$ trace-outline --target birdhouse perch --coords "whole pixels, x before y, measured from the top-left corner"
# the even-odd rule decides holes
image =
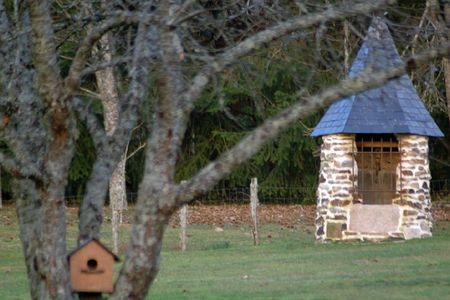
[[[93,239],[71,252],[68,257],[69,261],[71,285],[73,291],[80,293],[98,293],[99,295],[103,292],[108,293],[113,293],[113,271],[114,263],[119,261],[119,258],[101,243],[97,239]]]

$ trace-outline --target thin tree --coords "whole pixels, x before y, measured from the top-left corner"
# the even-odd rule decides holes
[[[120,97],[118,89],[119,84],[116,76],[114,72],[114,68],[112,63],[113,57],[113,51],[114,45],[112,32],[108,32],[99,39],[98,46],[93,48],[93,56],[103,63],[110,66],[106,67],[95,72],[97,88],[103,108],[104,127],[107,135],[112,137],[119,124]],[[119,227],[122,220],[123,211],[127,206],[125,176],[125,170],[127,151],[127,146],[122,158],[117,165],[112,174],[109,185],[109,199],[110,203],[113,253],[118,253],[119,249]],[[92,3],[86,2],[82,5],[87,15],[93,15],[93,8]],[[108,4],[102,1],[102,6],[106,8]],[[88,33],[91,30],[89,25]]]
[[[117,128],[119,115],[119,95],[117,89],[117,81],[112,67],[109,67],[96,72],[96,80],[104,110],[104,124],[107,135],[112,136]],[[126,149],[123,155],[117,166],[112,173],[109,185],[109,195],[111,214],[112,240],[113,244],[113,252],[118,253],[119,235],[119,226],[123,210],[126,206],[125,166],[126,162]],[[112,47],[112,35],[109,33],[103,36],[99,41],[100,49],[99,55],[105,63],[111,63],[112,59],[111,49]]]

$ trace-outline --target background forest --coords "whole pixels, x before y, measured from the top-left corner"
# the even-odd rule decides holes
[[[209,89],[195,105],[177,164],[176,179],[182,180],[195,174],[200,168],[236,143],[249,131],[266,119],[293,103],[301,96],[312,94],[344,77],[347,71],[342,65],[348,51],[348,60],[350,65],[360,46],[370,20],[367,16],[349,22],[348,32],[340,23],[328,23],[297,35],[290,35],[261,49],[228,70],[225,76],[216,79]],[[262,189],[275,186],[289,188],[315,188],[320,161],[317,156],[320,140],[309,137],[310,130],[316,125],[326,109],[326,107],[305,119],[301,120],[267,145],[250,160],[234,171],[217,185],[225,188],[247,186],[251,177],[257,177]],[[446,136],[443,140],[430,139],[431,168],[433,179],[448,179],[450,172],[450,152],[449,111],[446,104],[445,79],[441,59],[417,68],[411,77],[430,112]],[[400,1],[386,13],[390,29],[400,54],[406,56],[437,42],[430,24],[422,17],[425,10],[425,0]],[[78,137],[75,154],[71,166],[66,195],[70,202],[76,202],[82,199],[96,156],[94,143],[85,125],[80,120],[78,127]],[[126,168],[126,180],[127,194],[132,195],[136,193],[143,174],[144,160],[144,151],[151,113],[152,91],[149,92],[147,109],[143,110],[138,125],[134,130],[128,149]],[[198,32],[199,40],[210,46],[211,51],[220,51],[224,44],[219,30],[213,28],[208,32]],[[1,168],[1,188],[4,202],[11,201],[11,176]],[[258,27],[250,19],[245,22],[239,19],[224,24],[227,30],[240,29],[250,26]],[[84,98],[93,103],[100,121],[103,115],[101,101],[87,91]],[[70,39],[61,44],[69,58],[74,50]],[[95,90],[95,77],[85,84]],[[314,202],[314,192],[303,201]],[[211,10],[212,14],[230,13],[225,10],[217,11]],[[305,87],[299,94],[299,87]],[[129,202],[135,200],[129,196]],[[247,30],[258,30],[251,27]],[[194,65],[188,67],[196,69]]]

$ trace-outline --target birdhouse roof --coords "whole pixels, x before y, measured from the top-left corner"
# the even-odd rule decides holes
[[[70,259],[70,257],[82,250],[85,247],[91,243],[95,243],[101,247],[105,252],[109,254],[113,257],[116,262],[120,261],[119,257],[116,255],[111,251],[97,239],[91,239],[82,245],[78,247],[68,254],[68,258]]]
[[[362,92],[340,100],[332,104],[313,131],[311,136],[318,136],[342,133],[381,134],[414,134],[418,135],[440,137],[444,136],[426,109],[408,75],[404,75],[398,78],[392,79],[382,86]],[[374,17],[365,39],[349,72],[349,77],[353,78],[365,68],[369,66],[376,71],[387,69],[400,65],[402,61],[398,53],[388,27],[380,17]]]

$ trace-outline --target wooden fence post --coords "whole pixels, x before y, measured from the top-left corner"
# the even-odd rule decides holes
[[[253,178],[251,179],[250,190],[250,201],[251,207],[252,227],[252,233],[254,241],[254,245],[259,245],[260,243],[259,229],[258,210],[259,205],[258,194],[258,189],[257,178]]]
[[[182,206],[179,212],[180,226],[180,247],[181,251],[185,251],[186,249],[188,240],[187,239],[187,231],[186,233],[187,225],[187,217],[188,205],[186,204]]]
[[[183,205],[179,211],[180,231],[180,247],[181,251],[185,251],[187,247],[187,241],[188,243],[187,234],[187,227],[188,209],[188,205],[186,204],[184,205]],[[184,180],[180,182],[182,183],[186,182]]]

